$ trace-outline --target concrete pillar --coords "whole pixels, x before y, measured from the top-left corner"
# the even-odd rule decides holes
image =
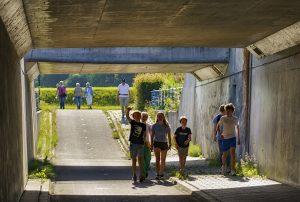
[[[0,201],[18,201],[24,189],[24,178],[25,180],[24,171],[24,154],[23,143],[22,105],[21,76],[20,63],[20,59],[9,37],[2,20],[0,18],[0,96],[0,152]]]

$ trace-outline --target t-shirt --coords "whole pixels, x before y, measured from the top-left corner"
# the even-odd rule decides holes
[[[77,97],[81,97],[82,95],[82,88],[80,87],[76,87],[74,91],[74,96]]]
[[[57,87],[58,93],[58,95],[61,96],[65,96],[66,94],[66,87],[64,86],[59,86]]]
[[[213,119],[213,124],[216,124],[214,125],[218,124],[218,123],[220,120],[222,116],[223,115],[220,114],[216,115]],[[217,140],[221,140],[221,135],[218,130],[216,136]],[[220,127],[221,132],[222,132],[222,128],[224,127]]]
[[[167,140],[167,136],[170,131],[171,131],[169,126],[165,126],[164,124],[155,123],[152,127],[152,131],[154,135],[154,141],[159,142],[168,142]]]
[[[187,139],[188,140],[189,135],[192,134],[190,128],[186,127],[184,130],[182,127],[178,127],[175,132],[176,137],[175,138],[177,143],[179,147],[188,147],[189,145],[190,144],[185,145],[184,143]]]
[[[119,84],[118,89],[119,97],[129,97],[129,89],[130,89],[129,85],[125,83],[125,85],[121,84]]]
[[[136,144],[144,144],[144,139],[143,135],[146,130],[146,124],[139,122],[135,122],[137,121],[133,120],[129,123],[131,124],[131,129],[129,139],[130,142]]]
[[[219,122],[220,127],[223,127],[223,131],[222,133],[224,137],[224,139],[229,139],[235,137],[235,127],[239,125],[239,122],[237,117],[233,116],[230,117],[226,116],[222,116]]]

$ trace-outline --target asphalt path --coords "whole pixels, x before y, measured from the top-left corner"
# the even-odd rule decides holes
[[[132,181],[131,165],[131,161],[126,159],[125,155],[121,150],[117,141],[112,138],[112,131],[106,118],[103,112],[99,110],[57,110],[57,127],[59,139],[55,152],[56,156],[54,162],[57,174],[50,187],[50,191],[51,201],[73,201],[71,202],[81,201],[170,201],[174,202],[181,201],[198,201],[175,185],[167,181],[160,181],[154,180],[154,173],[150,174],[149,179],[141,183]]]

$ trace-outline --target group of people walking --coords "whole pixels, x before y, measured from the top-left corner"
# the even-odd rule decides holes
[[[76,87],[74,89],[74,95],[73,99],[76,103],[77,109],[81,109],[82,99],[85,98],[89,109],[92,109],[93,94],[93,90],[92,87],[88,81],[84,90],[81,88],[79,83],[76,83]],[[60,81],[58,84],[57,89],[56,96],[59,100],[60,105],[60,109],[65,109],[65,101],[67,96],[67,92],[66,88],[63,83],[63,81]]]
[[[139,166],[139,181],[141,182],[145,180],[148,176],[148,171],[150,166],[151,156],[151,151],[154,151],[156,162],[156,180],[164,180],[164,175],[166,160],[167,153],[171,148],[171,131],[170,126],[168,122],[165,117],[164,113],[160,112],[156,114],[156,122],[152,126],[147,123],[148,118],[148,114],[145,112],[135,111],[134,110],[130,117],[129,113],[132,108],[127,108],[126,113],[126,117],[130,123],[131,127],[129,138],[130,144],[130,154],[132,161],[133,181],[137,181],[137,171],[136,167],[137,161]],[[188,152],[189,143],[191,140],[191,130],[186,126],[187,122],[187,118],[183,115],[180,119],[181,126],[176,130],[174,137],[176,147],[178,151],[180,163],[180,170],[182,173],[185,166],[186,159]]]
[[[222,166],[221,169],[221,173],[225,175],[225,174],[229,173],[231,175],[235,176],[236,174],[235,166],[236,158],[235,154],[236,144],[240,145],[240,135],[239,122],[237,117],[233,115],[235,110],[235,106],[231,103],[227,104],[224,104],[219,107],[219,114],[213,118],[214,129],[212,134],[214,141],[218,142],[219,154],[219,161]]]
[[[139,166],[139,181],[142,182],[148,177],[148,173],[151,157],[151,151],[154,151],[156,162],[155,160],[156,175],[155,179],[159,180],[164,179],[164,173],[165,169],[167,152],[171,149],[171,131],[170,126],[163,112],[157,113],[155,122],[152,126],[147,122],[148,118],[148,114],[146,112],[134,111],[129,115],[131,108],[127,108],[126,112],[126,116],[131,126],[129,138],[130,144],[130,154],[132,162],[133,181],[137,181],[137,161]],[[240,141],[239,122],[237,117],[233,115],[236,107],[231,103],[225,105],[221,105],[219,109],[220,113],[214,117],[213,121],[214,125],[213,136],[213,140],[218,141],[219,149],[219,159],[221,166],[221,173],[224,174],[236,175],[235,164],[235,152],[236,144],[240,145]],[[184,174],[184,170],[188,153],[189,144],[191,140],[192,133],[190,128],[187,125],[187,116],[181,116],[179,120],[180,125],[176,130],[173,135],[175,146],[178,152],[179,160],[179,170],[181,174]]]

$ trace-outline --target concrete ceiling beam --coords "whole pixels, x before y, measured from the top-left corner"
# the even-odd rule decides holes
[[[11,40],[14,45],[17,52],[20,57],[23,57],[24,54],[32,48],[32,41],[30,31],[27,23],[27,19],[24,11],[23,4],[22,0],[1,0],[0,3],[0,15],[3,22],[4,23]]]
[[[106,64],[169,64],[182,64],[189,63],[193,64],[208,63],[228,63],[229,57],[229,48],[201,48],[197,47],[193,48],[177,48],[155,47],[150,48],[146,47],[129,47],[127,48],[121,47],[119,48],[79,48],[59,49],[61,48],[53,49],[33,49],[25,56],[25,60],[31,62],[45,62],[68,63],[83,63]]]

